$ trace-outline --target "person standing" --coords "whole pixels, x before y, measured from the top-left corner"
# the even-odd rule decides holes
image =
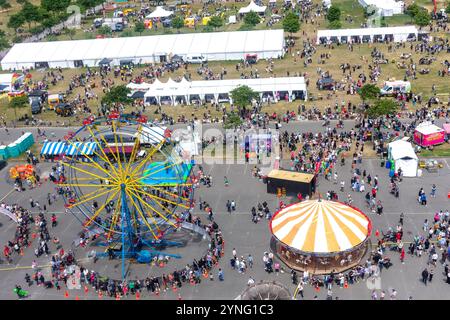
[[[301,296],[304,300],[304,295],[303,291],[304,289],[302,281],[301,283],[300,281],[297,287],[297,294]]]
[[[433,184],[431,190],[430,196],[434,198],[436,197],[436,194],[437,188],[435,184]]]
[[[222,269],[220,268],[219,267],[218,275],[219,281],[224,281],[224,274]]]
[[[400,255],[400,259],[402,263],[403,264],[404,264],[405,252],[404,248],[402,248],[401,251]]]
[[[433,268],[431,268],[429,272],[428,282],[429,281],[431,284],[434,274]]]
[[[428,277],[429,277],[429,273],[426,267],[422,272],[422,282],[426,285],[427,285]]]
[[[400,223],[403,227],[404,218],[404,214],[403,211],[400,215],[399,221],[399,225]]]
[[[249,254],[247,259],[248,265],[251,269],[253,266],[253,258],[251,254]]]

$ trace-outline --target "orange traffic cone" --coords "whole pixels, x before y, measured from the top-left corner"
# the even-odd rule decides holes
[[[84,286],[84,293],[87,294],[88,294],[88,290],[89,291],[87,286]]]
[[[377,229],[375,233],[376,237],[379,237],[379,230]]]
[[[67,298],[69,297],[69,294],[67,290],[66,290],[64,295],[66,299]]]
[[[136,300],[139,300],[140,298],[140,294],[138,290],[136,293]]]
[[[178,300],[182,300],[181,294],[179,292],[178,296]]]
[[[315,289],[317,292],[320,292],[320,287],[318,286],[316,286]]]
[[[116,293],[116,297],[115,300],[120,300],[120,294],[118,293]]]
[[[20,255],[23,256],[24,255],[23,248],[22,246],[20,249]]]
[[[78,294],[77,296],[76,294],[75,300],[79,300]]]
[[[100,298],[100,300],[103,296],[103,295],[102,291],[99,291],[98,294],[98,298]]]
[[[348,288],[348,284],[346,281],[344,284],[344,288],[347,289]]]

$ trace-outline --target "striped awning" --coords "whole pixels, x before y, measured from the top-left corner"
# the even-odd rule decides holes
[[[273,217],[270,223],[271,232],[279,241],[288,246],[297,250],[304,252],[323,254],[346,251],[362,243],[369,237],[371,230],[371,223],[367,216],[358,210],[341,203],[323,200],[308,200],[287,207],[277,212]]]
[[[59,155],[63,154],[67,146],[66,146],[65,142],[53,142],[47,141],[49,142],[45,142],[41,150],[40,154],[43,155]]]
[[[93,142],[75,142],[73,143],[68,145],[68,148],[65,155],[70,156],[85,155],[89,156],[93,154],[97,149],[97,143]]]

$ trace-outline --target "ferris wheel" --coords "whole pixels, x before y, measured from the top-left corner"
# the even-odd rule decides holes
[[[169,130],[148,122],[145,117],[126,117],[113,112],[108,118],[86,119],[80,129],[66,137],[66,149],[64,159],[61,163],[65,169],[64,179],[59,186],[68,188],[70,196],[65,198],[66,206],[82,224],[87,235],[102,238],[97,244],[107,248],[101,252],[97,252],[96,257],[122,258],[122,279],[126,277],[125,260],[133,259],[138,262],[147,263],[155,256],[161,254],[160,248],[181,245],[176,242],[164,240],[169,233],[180,228],[193,204],[193,161],[186,158],[182,149],[171,141]],[[163,254],[178,258],[176,254]]]

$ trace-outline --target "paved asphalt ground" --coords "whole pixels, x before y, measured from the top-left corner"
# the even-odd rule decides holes
[[[293,293],[295,288],[290,279],[289,272],[268,275],[264,270],[262,256],[265,251],[269,251],[270,234],[267,220],[263,220],[256,224],[252,223],[250,210],[260,202],[267,201],[271,210],[276,208],[279,199],[266,193],[266,185],[254,178],[251,173],[253,165],[214,164],[204,166],[205,171],[213,176],[213,187],[207,188],[203,186],[196,191],[196,201],[205,200],[212,206],[216,220],[222,230],[226,244],[226,254],[219,264],[225,273],[225,281],[218,282],[216,268],[214,282],[207,280],[196,286],[184,285],[180,292],[183,299],[234,299],[243,291],[250,276],[257,280],[276,280],[282,283]],[[438,173],[429,173],[425,171],[421,178],[405,178],[400,185],[400,199],[395,199],[388,191],[389,178],[387,169],[381,168],[379,159],[365,159],[360,167],[372,175],[378,174],[380,182],[380,190],[379,194],[384,206],[384,215],[378,216],[368,211],[364,203],[364,194],[359,194],[349,192],[348,187],[351,173],[349,165],[338,168],[339,179],[345,178],[347,191],[338,194],[342,200],[350,193],[356,206],[365,212],[372,220],[374,229],[385,230],[390,226],[395,227],[398,222],[400,213],[405,212],[404,226],[405,234],[404,241],[410,241],[417,234],[423,234],[422,227],[424,219],[432,220],[435,211],[449,209],[449,200],[446,195],[449,191],[450,159],[442,159],[444,166]],[[418,258],[406,255],[405,264],[401,264],[398,253],[388,253],[394,264],[391,268],[383,270],[379,284],[387,293],[392,287],[398,291],[398,299],[407,299],[410,295],[415,299],[449,299],[449,285],[444,282],[443,267],[438,264],[433,281],[426,286],[420,282],[421,272],[427,263],[427,257]],[[24,278],[26,272],[31,273],[31,263],[34,257],[34,243],[25,252],[24,256],[15,256],[11,266],[4,262],[0,265],[0,299],[18,299],[12,291],[15,284],[20,284],[26,289]],[[46,181],[41,187],[20,193],[16,192],[6,180],[8,167],[0,171],[0,200],[9,203],[19,203],[30,210],[29,197],[39,201],[41,205],[45,204],[47,192],[53,192],[54,185]],[[81,229],[79,222],[70,214],[64,214],[63,200],[59,200],[48,208],[48,218],[53,212],[57,215],[59,223],[57,227],[50,230],[50,235],[57,235],[67,251]],[[371,299],[371,287],[364,281],[344,289],[333,287],[333,294],[341,299]],[[186,248],[181,249],[182,260],[172,260],[166,268],[167,272],[191,262],[193,257],[199,257],[207,250],[203,241],[189,244]],[[229,261],[233,247],[237,249],[238,256],[252,254],[255,260],[254,266],[244,275],[230,269]],[[114,272],[114,267],[120,270],[119,261],[111,262],[100,260],[95,264],[86,260],[87,250],[77,250],[77,259],[85,259],[87,266],[101,272]],[[29,289],[31,294],[29,299],[64,299],[64,288],[60,293],[53,289],[45,289],[34,285]],[[2,245],[14,237],[15,224],[6,217],[0,215],[0,243]],[[324,128],[317,122],[303,122],[285,126],[288,130],[322,132]],[[419,188],[423,187],[428,194],[434,182],[437,186],[437,198],[429,198],[428,206],[421,206],[416,199]],[[131,266],[131,274],[154,274],[166,271],[152,269],[144,265]],[[70,290],[69,299],[74,299],[77,294],[80,299],[98,299],[91,287],[88,295],[84,294],[83,290]],[[10,136],[0,129],[0,141],[9,142],[20,136],[22,129],[10,129]],[[316,295],[321,299],[325,299],[326,293],[323,289],[318,293],[307,285],[305,289],[305,299],[311,299]],[[176,299],[178,294],[168,291],[157,297],[143,294],[140,299]],[[339,190],[337,186],[320,178],[319,190],[323,195],[329,190]],[[49,269],[44,266],[49,264],[50,256],[36,259],[45,276],[49,276]],[[228,199],[237,201],[237,211],[231,214],[227,214],[225,204]],[[57,137],[63,137],[69,129],[47,128],[47,134],[54,132]],[[48,163],[40,163],[41,176],[45,177],[52,165]],[[230,187],[224,187],[223,176],[229,177]],[[347,121],[346,129],[352,128],[352,123]],[[206,218],[197,208],[196,213]],[[55,250],[54,246],[50,244],[50,251]],[[372,243],[377,242],[372,234]],[[290,198],[282,200],[289,203]]]

